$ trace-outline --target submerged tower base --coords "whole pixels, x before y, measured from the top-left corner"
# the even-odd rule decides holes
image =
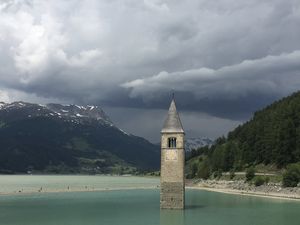
[[[161,188],[160,203],[160,207],[163,209],[184,209],[185,202],[184,201],[185,196],[184,185],[182,182],[165,182],[161,183]]]

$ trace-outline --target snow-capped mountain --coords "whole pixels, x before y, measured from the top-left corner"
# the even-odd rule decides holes
[[[211,139],[206,137],[200,137],[198,138],[187,138],[185,142],[185,148],[186,152],[190,152],[192,149],[196,149],[207,145],[210,146],[215,142]]]
[[[107,124],[113,125],[112,121],[110,119],[100,107],[96,106],[86,105],[88,106],[70,105],[50,104],[46,104],[45,107],[50,110],[54,112],[58,117],[65,118],[72,118],[76,120],[80,121],[83,119],[94,119]]]
[[[113,125],[113,124],[109,117],[105,113],[99,106],[88,106],[90,105],[84,106],[72,105],[50,104],[45,105],[28,103],[24,102],[18,102],[8,103],[0,102],[0,111],[9,113],[17,109],[21,109],[29,115],[26,116],[31,117],[43,116],[48,117],[56,117],[75,122],[81,122],[87,120],[97,120],[102,123]]]
[[[22,109],[23,112],[26,112],[27,117],[41,117],[39,116],[48,117],[55,117],[67,121],[79,124],[88,123],[86,122],[94,123],[96,122],[104,125],[108,125],[117,129],[126,135],[131,135],[126,132],[114,125],[114,124],[109,117],[99,106],[87,105],[83,106],[71,104],[67,105],[57,104],[52,103],[44,105],[38,104],[29,103],[20,101],[17,102],[9,103],[0,102],[0,108],[1,114],[5,113],[5,112],[9,114],[17,109]],[[18,117],[12,117],[12,119],[18,119]]]
[[[7,173],[24,172],[31,170],[49,172],[47,171],[62,172],[64,170],[78,172],[86,172],[109,173],[123,168],[122,171],[128,171],[128,168],[157,169],[159,164],[159,148],[143,138],[129,134],[115,126],[106,113],[98,106],[86,106],[72,105],[50,104],[44,105],[21,102],[6,103],[0,102],[0,171]]]

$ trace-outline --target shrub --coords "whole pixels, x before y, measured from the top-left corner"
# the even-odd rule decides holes
[[[195,177],[192,177],[192,174],[186,174],[186,179],[193,179]]]
[[[266,176],[265,179],[265,183],[268,184],[270,180],[270,177]]]
[[[300,180],[300,165],[298,164],[290,164],[287,168],[286,172],[283,175],[283,186],[286,187],[296,187],[298,184]]]
[[[230,172],[230,180],[232,180],[235,176],[235,172],[236,171],[232,170]]]
[[[255,176],[255,168],[253,167],[249,167],[246,171],[245,178],[246,176],[246,181],[251,181]]]
[[[191,175],[190,173],[190,178],[194,178],[195,177],[198,170],[198,164],[196,163],[194,163],[190,165]]]
[[[264,184],[265,183],[265,179],[263,177],[257,176],[259,177],[255,177],[254,181],[254,185],[256,186],[260,186]]]
[[[210,176],[210,170],[209,166],[208,161],[207,159],[204,159],[202,163],[201,162],[198,168],[197,175],[200,178],[204,179],[208,179]]]
[[[218,179],[220,179],[222,176],[222,171],[220,170],[218,170],[213,173],[213,178]]]

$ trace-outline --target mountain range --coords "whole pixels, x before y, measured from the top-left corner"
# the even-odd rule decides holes
[[[192,151],[193,149],[197,150],[196,149],[206,146],[210,146],[215,142],[211,139],[206,137],[200,137],[196,138],[186,138],[185,145],[185,150],[187,153]]]
[[[140,170],[157,170],[159,167],[159,162],[160,152],[159,147],[142,138],[127,133],[116,126],[99,106],[84,106],[72,105],[50,104],[44,105],[21,102],[5,103],[0,101],[0,173],[23,173],[28,172],[51,173],[130,173]]]

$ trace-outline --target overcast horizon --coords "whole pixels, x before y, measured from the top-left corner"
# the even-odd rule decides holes
[[[27,0],[0,0],[0,101],[10,102],[19,100],[43,104],[52,102],[68,104],[85,104],[101,106],[117,126],[130,133],[144,137],[153,142],[159,142],[160,132],[170,103],[171,93],[175,91],[177,107],[185,130],[188,137],[204,137],[216,138],[226,133],[250,118],[254,111],[261,109],[272,102],[299,90],[300,82],[300,0],[254,0],[250,1],[234,0],[221,0],[217,1],[199,0],[182,1],[176,0],[73,0],[65,1],[57,0],[49,1]]]

